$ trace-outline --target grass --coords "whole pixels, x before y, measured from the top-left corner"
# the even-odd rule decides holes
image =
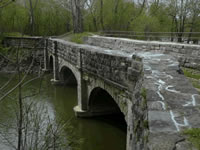
[[[200,77],[200,71],[197,71],[193,69],[186,68],[182,68],[185,76],[190,77],[188,78],[198,79],[199,81]]]
[[[195,88],[200,89],[200,82],[196,81],[192,81],[192,84]]]
[[[4,36],[19,37],[28,37],[28,35],[25,35],[21,33],[17,32],[11,32],[9,33],[4,33]]]
[[[183,71],[185,76],[189,78],[192,84],[195,88],[200,89],[200,71],[192,69],[186,68],[182,68]]]
[[[184,131],[183,130],[183,134],[187,136],[187,140],[191,142],[198,150],[200,150],[200,128],[191,128],[193,129],[188,129]]]
[[[73,34],[70,35],[70,41],[78,44],[83,44],[84,43],[83,38],[87,36],[91,36],[93,34],[86,32],[83,33]]]

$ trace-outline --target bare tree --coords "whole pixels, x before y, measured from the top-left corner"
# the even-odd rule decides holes
[[[96,4],[97,0],[87,0],[86,2],[87,10],[88,8],[88,13],[90,13],[92,17],[93,24],[96,32],[97,31],[98,31],[97,21],[97,17],[95,13],[96,13],[96,9],[97,10],[95,6],[96,6]]]
[[[38,0],[32,1],[34,0],[27,0],[29,1],[25,0],[24,1],[25,7],[27,8],[29,16],[29,21],[30,35],[34,35],[35,31],[35,10],[37,6],[38,2]]]
[[[168,3],[169,11],[169,15],[171,16],[172,20],[172,29],[174,25],[175,31],[176,33],[177,31],[178,41],[178,42],[182,42],[182,38],[185,31],[185,27],[187,19],[188,16],[190,12],[189,7],[189,3],[190,5],[191,0],[170,0],[169,5]],[[173,29],[172,30],[173,32]]]
[[[188,39],[187,43],[189,43],[191,39],[192,33],[194,29],[196,21],[197,21],[198,17],[200,14],[200,1],[198,0],[191,0],[191,2],[189,4],[190,12],[189,16],[190,15],[189,17],[191,18],[189,22],[189,26],[190,26],[189,32],[190,32],[188,36]]]

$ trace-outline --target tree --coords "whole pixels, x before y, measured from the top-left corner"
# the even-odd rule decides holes
[[[30,35],[34,35],[35,31],[35,10],[37,6],[38,2],[38,0],[33,0],[35,1],[31,0],[28,0],[28,3],[27,0],[25,0],[24,2],[25,4],[26,9],[27,7],[29,19],[29,23]]]
[[[172,31],[173,31],[177,32],[178,40],[178,42],[182,42],[183,32],[185,32],[185,27],[188,15],[190,13],[189,9],[188,5],[189,7],[190,0],[170,0],[168,7],[169,7],[169,15],[171,16],[172,20]]]
[[[82,0],[72,0],[70,1],[71,5],[71,9],[73,24],[73,29],[74,33],[79,33],[83,32],[83,17],[82,10],[84,6],[84,3],[80,1]]]

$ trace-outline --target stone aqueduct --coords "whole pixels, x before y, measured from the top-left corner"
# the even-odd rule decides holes
[[[178,149],[177,143],[186,141],[175,138],[181,136],[178,131],[181,130],[182,124],[177,122],[174,112],[178,111],[172,106],[168,106],[165,101],[165,91],[161,90],[166,84],[163,76],[169,77],[166,81],[172,80],[174,76],[178,76],[177,72],[179,69],[177,59],[181,65],[198,69],[200,69],[200,46],[190,46],[182,44],[163,43],[128,40],[113,38],[99,37],[96,36],[85,38],[85,44],[78,45],[61,39],[51,38],[46,39],[39,37],[19,38],[9,37],[4,40],[4,46],[19,46],[22,48],[35,48],[44,51],[44,71],[52,69],[54,78],[51,80],[53,84],[77,84],[78,104],[74,109],[76,116],[81,117],[88,117],[111,114],[122,112],[125,118],[127,125],[127,150],[165,149],[174,150]],[[170,92],[180,98],[182,96],[180,91],[168,89],[174,87],[170,85],[166,87],[166,91]],[[190,125],[186,124],[184,119],[184,127],[196,127],[200,125],[200,120]],[[195,104],[199,102],[200,98],[197,93],[192,93],[193,100],[195,100]],[[157,65],[162,68],[160,64],[169,66],[163,71],[162,69],[152,70]],[[165,133],[168,138],[174,139],[167,143],[163,137]],[[100,96],[105,98],[106,100],[102,102],[95,99]],[[163,121],[163,116],[166,116],[166,120],[170,120],[173,125]],[[195,109],[194,113],[198,112],[195,106],[190,109]],[[162,98],[162,101],[157,100],[152,102],[154,99]],[[166,53],[174,56],[174,57],[163,54]],[[166,60],[169,60],[170,64],[166,64]],[[158,84],[158,89],[153,87]],[[189,87],[195,90],[190,84]],[[162,113],[164,115],[157,116]],[[153,81],[155,78],[155,84]],[[165,107],[169,107],[169,110]],[[189,84],[188,82],[183,83]]]

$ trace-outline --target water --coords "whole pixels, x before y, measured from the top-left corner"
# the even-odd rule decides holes
[[[73,107],[77,105],[77,94],[76,87],[62,86],[53,86],[50,82],[51,76],[47,74],[42,81],[41,87],[41,91],[39,95],[29,98],[33,100],[46,105],[49,111],[48,111],[50,116],[53,116],[60,120],[65,121],[71,120],[71,124],[74,128],[73,132],[77,136],[84,139],[80,147],[81,150],[125,150],[126,140],[126,128],[118,118],[118,116],[116,117],[110,117],[90,118],[86,119],[80,118],[76,118],[73,111]],[[15,102],[12,98],[8,98],[0,102],[0,124],[4,124],[9,125],[11,120],[16,116],[12,113],[11,109]],[[38,91],[41,81],[42,80],[36,80],[28,85],[28,86],[23,89],[23,95],[33,93]],[[0,74],[0,86],[10,77],[4,74]],[[0,150],[8,150],[12,149],[10,145],[6,146],[1,141]],[[15,93],[9,96],[15,98]],[[4,91],[9,89],[13,85],[9,85],[11,86]],[[118,119],[113,119],[113,118],[117,118]],[[67,132],[65,135],[67,136]]]

